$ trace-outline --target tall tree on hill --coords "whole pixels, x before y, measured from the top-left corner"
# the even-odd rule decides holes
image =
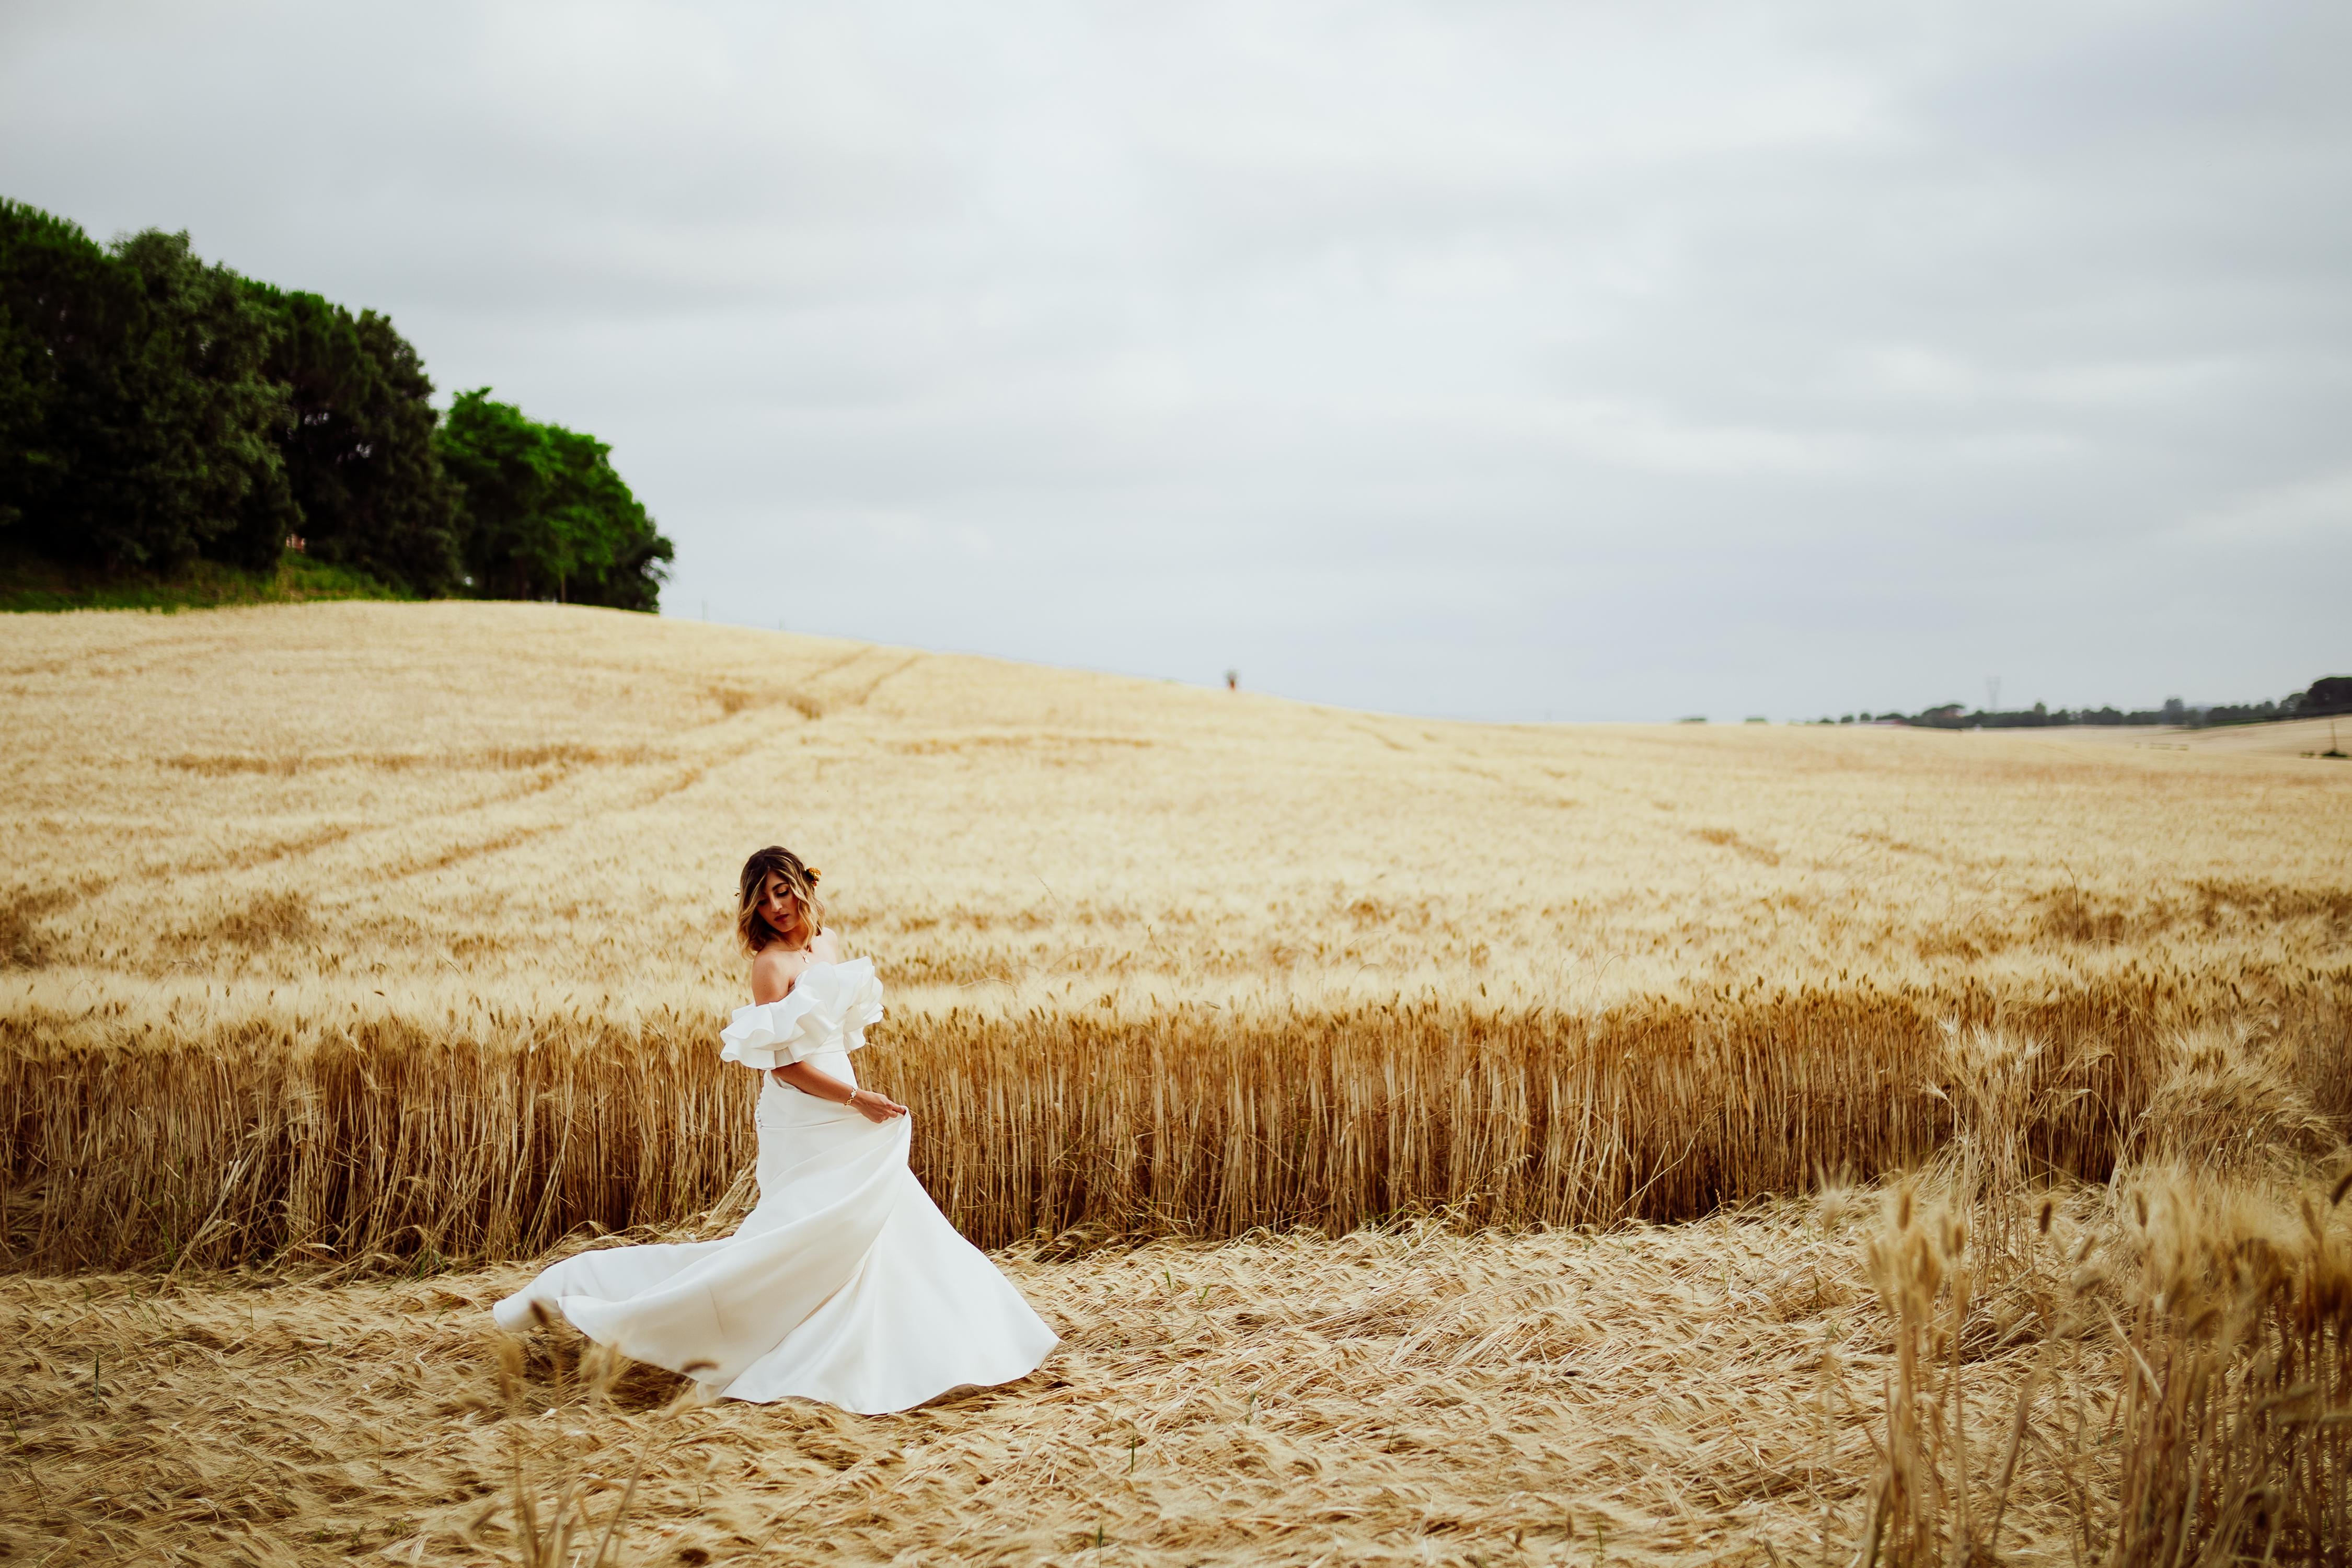
[[[83,356],[59,357],[58,347],[71,341],[55,319],[83,290],[73,287],[77,272],[107,273],[107,259],[76,227],[23,205],[0,199],[0,542],[23,542],[27,515],[44,510],[60,481],[63,459],[51,427],[63,380],[79,368]]]
[[[457,538],[459,491],[443,472],[433,437],[437,417],[429,402],[432,388],[415,349],[376,311],[352,312],[313,293],[280,291],[257,283],[249,289],[277,326],[267,369],[289,392],[289,409],[278,444],[308,552],[427,596],[457,589],[462,571]]]
[[[184,237],[148,231],[103,251],[76,226],[18,203],[0,201],[0,523],[39,553],[114,568],[173,568],[202,553],[251,566],[271,563],[297,517],[272,437],[286,401],[262,368],[272,328],[233,272],[198,261]]]
[[[444,468],[463,489],[463,551],[475,592],[483,596],[558,600],[653,611],[674,550],[610,464],[608,446],[588,436],[530,419],[513,405],[494,401],[483,388],[459,395],[435,437]]]
[[[16,202],[0,200],[0,521],[16,542],[46,554],[89,553],[80,522],[101,499],[91,492],[104,473],[100,462],[123,439],[117,428],[130,413],[121,372],[125,346],[143,334],[145,310],[135,279],[73,224]]]
[[[142,379],[143,425],[153,436],[156,463],[147,482],[150,514],[170,521],[166,559],[175,563],[195,552],[253,570],[273,566],[302,519],[291,495],[277,439],[288,418],[288,392],[268,375],[266,363],[276,330],[269,314],[252,299],[247,281],[224,266],[207,266],[194,255],[187,235],[148,230],[113,247],[143,282],[154,329]]]

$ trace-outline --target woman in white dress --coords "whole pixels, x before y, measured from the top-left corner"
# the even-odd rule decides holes
[[[752,958],[752,1005],[737,1010],[722,1036],[724,1058],[759,1070],[757,1206],[730,1238],[698,1244],[637,1246],[584,1252],[551,1267],[494,1309],[500,1327],[519,1331],[542,1308],[621,1353],[693,1376],[716,1395],[759,1402],[807,1397],[865,1414],[905,1410],[956,1388],[1008,1382],[1033,1372],[1058,1341],[1011,1283],[946,1220],[908,1168],[909,1122],[906,1107],[858,1085],[849,1058],[884,1011],[871,959],[843,960],[815,889],[819,873],[788,850],[771,847],[751,857],[742,873],[738,931]]]

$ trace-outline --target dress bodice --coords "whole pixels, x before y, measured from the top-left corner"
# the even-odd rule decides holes
[[[840,963],[813,962],[802,971],[788,994],[778,1001],[739,1007],[722,1034],[722,1059],[761,1070],[802,1061],[823,1053],[855,1051],[865,1044],[865,1031],[883,1016],[882,992],[871,958],[860,958]]]

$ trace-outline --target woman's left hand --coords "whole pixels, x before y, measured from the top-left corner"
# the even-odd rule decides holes
[[[846,1105],[872,1121],[881,1123],[909,1114],[908,1108],[872,1089],[860,1089],[853,1092]]]

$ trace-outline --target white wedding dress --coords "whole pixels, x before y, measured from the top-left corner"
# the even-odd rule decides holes
[[[805,1397],[868,1415],[907,1409],[956,1388],[1004,1383],[1033,1372],[1058,1341],[1007,1279],[950,1226],[908,1168],[909,1117],[881,1122],[776,1082],[765,1069],[800,1060],[854,1084],[849,1055],[882,1014],[881,991],[870,960],[811,963],[782,1001],[738,1009],[723,1035],[723,1058],[759,1070],[757,1205],[730,1238],[698,1244],[635,1246],[585,1252],[554,1265],[493,1309],[499,1327],[514,1331],[529,1325],[536,1304],[630,1357],[689,1375],[720,1396],[759,1402]]]

